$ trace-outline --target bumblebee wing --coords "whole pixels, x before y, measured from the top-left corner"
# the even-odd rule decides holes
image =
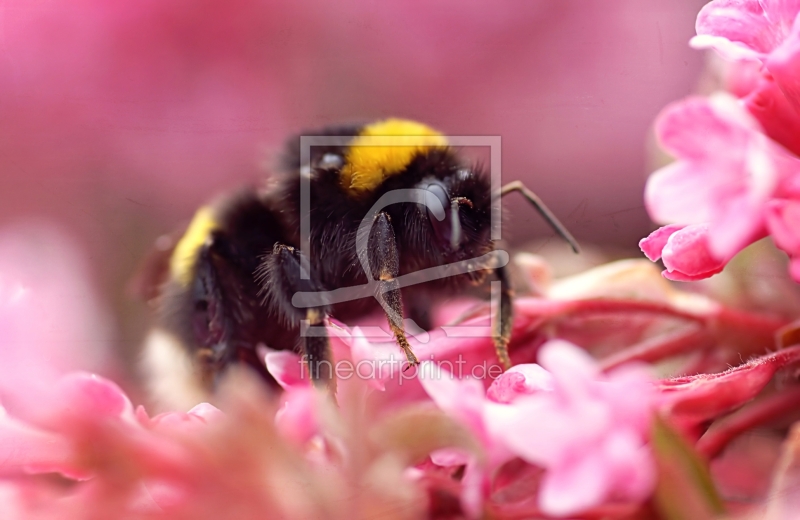
[[[134,273],[127,285],[127,293],[132,297],[146,302],[151,305],[155,305],[164,285],[168,281],[170,260],[178,242],[185,232],[186,225],[178,231],[160,236],[155,242]]]

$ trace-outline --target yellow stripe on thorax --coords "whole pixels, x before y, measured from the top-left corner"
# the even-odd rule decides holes
[[[423,124],[412,121],[399,119],[388,119],[366,126],[350,144],[345,154],[345,164],[341,171],[341,182],[343,187],[355,196],[375,190],[386,178],[402,172],[411,162],[416,155],[438,148],[445,148],[448,144],[446,138],[435,130]]]
[[[196,213],[186,231],[177,244],[170,259],[170,272],[172,279],[176,281],[185,287],[191,283],[195,268],[198,252],[209,236],[218,226],[212,209],[207,206],[199,209]]]

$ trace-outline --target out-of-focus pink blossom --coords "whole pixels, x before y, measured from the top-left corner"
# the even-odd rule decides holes
[[[655,172],[647,182],[645,200],[649,213],[655,221],[666,224],[708,224],[708,248],[714,259],[727,260],[744,247],[765,234],[764,208],[770,198],[779,194],[796,190],[796,179],[800,174],[800,160],[790,155],[763,134],[758,123],[730,96],[719,94],[708,98],[691,98],[668,106],[657,119],[656,132],[663,148],[677,158],[675,162]]]
[[[165,431],[191,431],[195,428],[201,428],[208,424],[221,420],[223,414],[219,409],[208,403],[201,403],[184,413],[180,412],[165,412],[150,418],[142,406],[137,407],[136,411],[136,415],[138,422],[147,428]]]
[[[495,381],[486,393],[478,381],[454,378],[450,373],[426,363],[420,378],[425,389],[438,406],[465,423],[481,441],[489,457],[488,467],[484,469],[488,476],[504,462],[516,455],[547,470],[539,490],[539,506],[544,513],[560,516],[574,514],[614,500],[635,502],[644,499],[652,489],[656,475],[646,443],[654,401],[653,383],[641,369],[629,366],[603,377],[596,363],[582,350],[564,341],[553,341],[541,348],[540,361],[541,365],[518,365]]]
[[[43,395],[52,393],[52,382],[65,373],[74,370],[106,370],[110,368],[112,338],[107,319],[90,284],[86,264],[74,245],[58,231],[47,225],[30,223],[13,226],[0,230],[0,397],[9,411],[20,405],[23,409],[32,410]]]
[[[489,399],[499,403],[510,403],[520,397],[533,394],[542,391],[551,391],[553,386],[553,376],[546,370],[537,364],[520,364],[512,367],[505,372],[492,382],[486,393]]]
[[[277,411],[275,419],[279,431],[287,438],[302,446],[318,434],[320,428],[319,419],[319,410],[317,404],[319,397],[316,390],[310,385],[302,387],[298,386],[287,389],[282,397],[282,407]]]
[[[539,363],[553,376],[553,390],[517,399],[507,410],[493,418],[494,427],[511,450],[529,462],[547,468],[539,493],[539,505],[545,513],[560,516],[571,515],[609,501],[641,501],[652,491],[655,480],[655,467],[646,443],[655,402],[655,394],[650,377],[643,369],[632,366],[618,369],[604,376],[595,363],[584,351],[568,343],[554,341],[545,345],[540,352]]]
[[[673,224],[659,228],[640,241],[639,246],[647,257],[652,261],[662,260],[666,269],[662,274],[666,278],[677,281],[690,281],[703,279],[720,272],[731,258],[720,259],[714,258],[709,250],[709,226],[704,224],[686,226]]]
[[[4,410],[0,409],[0,456],[3,462],[0,466],[0,475],[5,476],[23,473],[40,473],[59,472],[77,478],[84,476],[82,472],[76,470],[71,465],[73,452],[69,442],[58,435],[25,423],[8,415]]]
[[[270,515],[292,518],[348,518],[377,511],[394,511],[389,517],[415,518],[444,503],[460,516],[530,517],[578,514],[611,517],[615,507],[631,512],[652,489],[652,460],[646,440],[654,405],[690,426],[727,412],[758,393],[778,369],[798,358],[791,348],[723,376],[654,385],[638,367],[618,363],[605,371],[581,349],[560,341],[542,341],[563,334],[562,321],[598,336],[597,318],[615,310],[625,317],[618,353],[631,348],[630,341],[660,339],[643,331],[662,329],[669,320],[686,319],[696,328],[721,329],[740,338],[748,331],[759,345],[782,323],[731,312],[698,296],[690,302],[661,278],[651,264],[645,275],[642,262],[610,267],[560,288],[560,299],[519,298],[511,345],[513,359],[538,359],[540,364],[522,363],[496,378],[484,365],[496,362],[492,337],[462,338],[437,330],[410,340],[423,362],[419,378],[412,370],[402,372],[404,357],[394,342],[366,337],[367,322],[351,329],[334,321],[329,324],[333,357],[343,371],[337,385],[338,407],[311,386],[298,353],[261,350],[266,367],[283,389],[279,395],[266,396],[262,387],[244,377],[228,387],[223,380],[218,398],[224,412],[204,403],[185,413],[174,412],[150,417],[142,406],[136,409],[118,386],[100,377],[75,372],[58,379],[43,403],[37,403],[34,423],[10,415],[0,425],[0,477],[14,477],[9,489],[21,497],[42,492],[42,481],[28,473],[59,472],[72,482],[69,491],[60,490],[40,502],[66,516],[84,509],[100,515],[112,510],[116,518],[164,516],[198,519],[222,517],[235,502],[242,519]],[[489,307],[478,307],[465,322],[470,326],[489,324]],[[638,311],[648,316],[642,329],[630,325]],[[673,349],[655,349],[663,359],[675,353]],[[669,399],[657,400],[655,390],[670,394]],[[416,421],[408,431],[401,430],[408,421]],[[624,273],[639,281],[631,285]]]
[[[714,48],[727,59],[738,60],[759,60],[774,78],[783,93],[795,108],[800,108],[800,27],[796,20],[800,5],[796,0],[714,0],[705,6],[698,15],[696,25],[697,34],[690,43],[697,48]]]

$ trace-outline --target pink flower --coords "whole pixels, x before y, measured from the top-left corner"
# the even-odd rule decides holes
[[[435,464],[446,466],[466,465],[465,480],[461,496],[461,507],[472,517],[479,517],[483,504],[488,497],[491,476],[502,464],[512,459],[514,455],[502,441],[501,434],[497,429],[498,424],[492,418],[500,413],[498,409],[508,407],[488,399],[482,381],[472,378],[458,379],[450,372],[432,362],[423,362],[419,372],[419,380],[425,390],[438,407],[465,424],[478,440],[484,449],[487,460],[482,465],[473,457],[458,450],[442,449],[430,455]],[[542,383],[545,389],[548,384],[549,374],[537,374],[535,380],[527,381],[526,374],[537,372],[540,367],[531,369],[532,365],[518,365],[507,377],[505,374],[498,379],[508,379],[511,383],[498,383],[498,387],[503,388],[500,394],[510,401],[519,395],[536,390],[535,385]],[[523,376],[521,380],[516,376]]]
[[[714,0],[705,6],[698,15],[696,25],[697,35],[691,41],[691,45],[697,48],[714,48],[728,60],[757,60],[761,62],[795,108],[800,108],[800,28],[797,19],[800,3],[795,0]]]
[[[658,222],[668,224],[709,224],[708,247],[713,258],[723,260],[731,257],[745,246],[762,236],[765,230],[764,209],[768,200],[782,190],[790,189],[792,179],[800,176],[800,160],[791,156],[764,135],[758,123],[730,96],[719,94],[708,98],[691,98],[667,107],[656,121],[656,132],[664,149],[676,157],[675,162],[655,172],[647,182],[645,201],[651,217]]]
[[[697,48],[715,48],[723,57],[733,61],[729,69],[728,89],[736,95],[743,98],[746,108],[762,125],[766,134],[796,154],[800,154],[800,101],[797,97],[796,79],[798,68],[795,63],[798,43],[794,22],[800,4],[794,1],[784,2],[770,1],[764,2],[746,1],[714,1],[704,7],[697,17],[697,34],[690,43]]]
[[[0,230],[0,398],[4,407],[12,411],[18,408],[32,411],[52,389],[52,382],[65,373],[76,370],[108,370],[110,366],[110,348],[112,335],[106,315],[89,280],[88,266],[75,246],[57,230],[49,226],[33,223],[8,227]]]
[[[656,132],[664,148],[677,158],[675,162],[655,172],[647,182],[645,201],[651,216],[655,221],[672,225],[659,229],[640,242],[640,247],[651,260],[663,259],[667,269],[664,274],[668,278],[682,281],[699,280],[720,272],[726,263],[743,248],[767,234],[767,208],[774,197],[797,197],[800,180],[800,161],[764,135],[757,121],[732,97],[719,94],[707,99],[693,98],[671,105],[662,112],[656,124]]]
[[[703,7],[697,17],[696,26],[697,35],[691,41],[691,45],[696,48],[713,48],[729,59],[750,60],[764,60],[774,51],[784,45],[794,32],[794,22],[800,6],[800,2],[793,0],[714,0]]]
[[[539,505],[546,514],[567,516],[610,501],[642,501],[652,491],[655,481],[655,467],[647,443],[655,395],[654,387],[647,373],[637,366],[626,366],[603,376],[592,358],[581,349],[562,341],[552,341],[542,347],[539,357],[540,364],[553,376],[553,391],[538,393],[516,400],[505,413],[495,419],[495,426],[510,449],[527,461],[547,469],[540,488]]]
[[[681,281],[692,281],[707,278],[722,271],[729,258],[721,260],[714,258],[709,250],[708,225],[703,224],[686,226],[673,224],[659,228],[640,241],[639,246],[648,258],[652,261],[662,260],[666,268],[662,275],[670,280]]]
[[[559,516],[575,514],[611,501],[640,501],[647,497],[654,485],[655,469],[646,444],[655,393],[649,377],[638,367],[621,368],[606,376],[602,375],[596,363],[582,350],[564,341],[551,341],[541,348],[539,357],[541,365],[518,365],[492,383],[487,395],[478,381],[454,379],[451,374],[426,363],[420,379],[425,389],[437,405],[466,424],[482,443],[488,455],[489,463],[485,470],[488,475],[515,455],[547,470],[540,486],[538,502],[543,513]]]

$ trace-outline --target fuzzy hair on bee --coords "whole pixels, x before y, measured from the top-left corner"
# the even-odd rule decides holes
[[[148,371],[169,378],[169,367],[155,366],[184,355],[178,371],[181,379],[190,380],[197,393],[212,391],[220,375],[232,364],[246,364],[271,382],[259,353],[260,345],[278,350],[291,348],[303,354],[309,377],[320,387],[331,388],[335,383],[328,339],[325,335],[301,335],[302,322],[322,329],[329,316],[346,322],[376,311],[384,312],[397,345],[404,351],[409,368],[419,363],[406,337],[409,323],[425,330],[429,325],[430,299],[421,294],[478,285],[491,275],[502,283],[494,340],[500,364],[507,368],[511,364],[507,349],[512,319],[512,292],[505,267],[487,264],[474,266],[464,273],[401,288],[397,277],[426,269],[484,258],[497,247],[491,237],[491,214],[498,195],[492,193],[488,175],[479,167],[467,163],[442,134],[424,124],[400,119],[388,119],[365,125],[331,127],[304,135],[345,137],[345,146],[312,146],[308,163],[301,165],[299,137],[288,142],[281,167],[265,187],[240,189],[199,209],[185,231],[168,249],[161,247],[160,276],[152,276],[159,324],[144,352]],[[378,283],[376,294],[338,303],[321,302],[303,308],[292,304],[295,293],[316,293],[367,284]],[[577,249],[574,239],[536,195],[517,181],[504,187],[499,196],[516,191],[526,197],[563,238]],[[304,176],[310,188],[310,235],[306,250],[301,250],[301,180]],[[391,203],[370,213],[383,196],[406,189],[423,198]]]

